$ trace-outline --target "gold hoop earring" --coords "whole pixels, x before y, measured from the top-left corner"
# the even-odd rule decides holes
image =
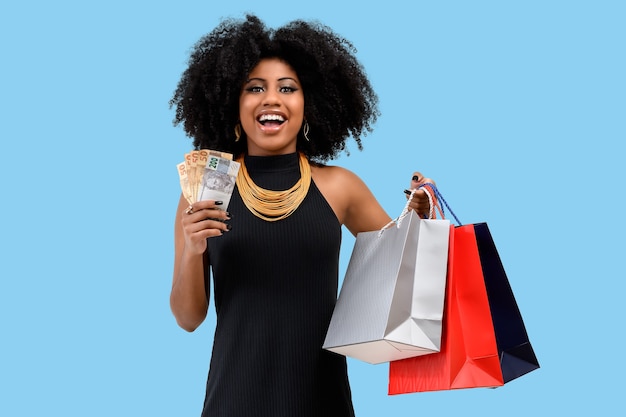
[[[240,140],[241,136],[241,130],[242,128],[240,123],[237,123],[235,126],[234,130],[235,134],[235,142],[237,142]]]
[[[308,122],[308,121],[305,120],[303,127],[303,133],[304,137],[308,143],[310,140],[308,136],[309,130],[310,132],[310,128]]]

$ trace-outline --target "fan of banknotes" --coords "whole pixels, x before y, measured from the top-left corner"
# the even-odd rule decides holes
[[[208,149],[199,149],[185,154],[185,160],[177,165],[181,188],[184,198],[191,204],[198,201],[209,200],[219,200],[223,202],[222,208],[227,209],[233,191],[240,164],[232,159],[232,154]]]

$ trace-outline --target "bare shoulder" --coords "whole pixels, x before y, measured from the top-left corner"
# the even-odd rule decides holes
[[[318,187],[321,185],[326,185],[326,183],[331,183],[327,185],[344,186],[354,186],[360,183],[364,184],[359,177],[351,171],[343,167],[331,165],[324,165],[311,163],[312,176]]]
[[[334,211],[341,224],[345,224],[350,231],[355,234],[361,231],[374,230],[385,225],[389,218],[373,195],[368,187],[359,176],[344,167],[329,165],[312,164],[311,167],[313,180],[320,191]]]

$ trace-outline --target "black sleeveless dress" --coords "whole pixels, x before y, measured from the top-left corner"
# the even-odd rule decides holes
[[[232,230],[217,238],[209,238],[209,247],[217,323],[202,417],[343,417],[354,416],[345,357],[323,350],[322,346],[337,297],[339,252],[341,239],[341,227],[333,211],[312,181],[308,194],[298,209],[288,218],[270,223],[256,217],[245,207],[236,187],[227,210],[232,214]],[[257,185],[268,189],[281,190],[290,188],[300,177],[298,154],[267,157],[245,157],[246,166],[251,177]]]

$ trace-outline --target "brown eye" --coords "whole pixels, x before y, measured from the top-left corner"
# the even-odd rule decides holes
[[[263,88],[259,86],[251,86],[245,89],[247,92],[258,93],[263,91]]]

